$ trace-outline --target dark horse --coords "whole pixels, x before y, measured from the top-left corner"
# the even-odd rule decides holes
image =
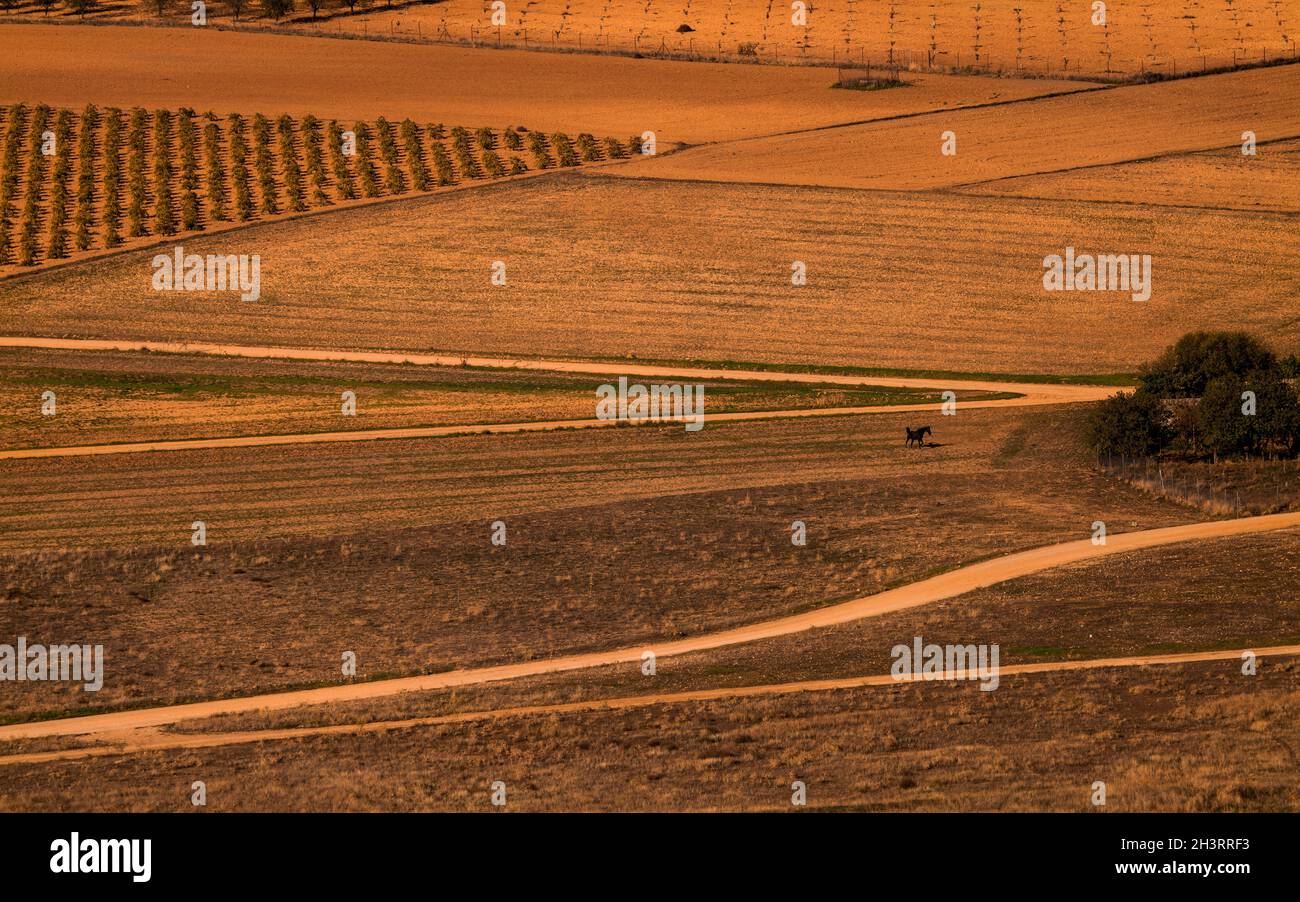
[[[926,443],[926,436],[932,434],[932,430],[930,426],[924,426],[914,430],[910,427],[905,427],[907,436],[906,445],[910,446],[914,440],[918,447],[924,447]]]

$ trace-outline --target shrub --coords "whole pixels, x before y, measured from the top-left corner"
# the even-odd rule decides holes
[[[104,246],[109,249],[121,243],[120,231],[122,210],[121,205],[121,185],[122,173],[120,157],[122,141],[122,110],[110,108],[106,112],[103,157],[104,161],[103,198]]]
[[[628,151],[629,155],[634,156],[641,154],[643,150],[642,138],[638,135],[633,135],[628,142]]]
[[[26,107],[21,103],[15,103],[8,111],[2,166],[0,170],[0,264],[11,263],[10,246],[10,232],[14,200],[19,182],[19,165],[21,141],[26,129],[27,117]]]
[[[1161,399],[1145,391],[1118,393],[1100,403],[1093,412],[1089,424],[1090,443],[1098,453],[1140,457],[1155,454],[1164,447],[1170,438],[1169,415]]]
[[[156,110],[154,120],[154,180],[155,210],[154,217],[156,230],[159,235],[170,235],[176,233],[176,224],[171,181],[173,176],[171,134],[172,117],[168,110]]]
[[[475,179],[481,178],[483,174],[474,153],[470,135],[466,129],[459,127],[454,127],[451,131],[454,152],[462,173],[465,177]]]
[[[376,169],[372,161],[369,131],[368,127],[363,123],[358,122],[354,127],[354,132],[356,137],[357,167],[363,196],[367,198],[379,197],[381,192],[379,188]]]
[[[612,159],[622,159],[627,157],[627,153],[621,143],[616,139],[608,136],[605,141],[607,156]]]
[[[239,114],[231,114],[228,120],[228,127],[230,135],[231,179],[235,197],[235,213],[238,220],[242,222],[251,220],[254,214],[251,193],[251,178],[247,163],[248,147],[246,137],[246,124]]]
[[[281,164],[285,189],[290,211],[299,212],[307,209],[301,170],[295,138],[293,120],[286,114],[282,114],[277,123]]]
[[[197,190],[199,186],[197,159],[197,129],[193,119],[193,111],[182,111],[178,121],[178,137],[181,161],[181,228],[188,231],[201,229],[199,203]]]
[[[376,130],[379,140],[380,154],[385,166],[385,190],[390,194],[400,194],[405,192],[406,186],[401,171],[399,162],[394,127],[383,117],[379,117],[376,121]]]
[[[531,132],[528,137],[529,148],[533,155],[536,168],[545,169],[552,167],[554,162],[550,155],[546,136],[539,132]]]
[[[583,133],[578,136],[577,143],[582,160],[586,162],[594,162],[602,159],[600,148],[595,139],[590,133]]]
[[[1247,333],[1239,332],[1196,332],[1185,335],[1144,370],[1140,380],[1143,387],[1159,397],[1200,397],[1212,379],[1231,374],[1243,375],[1256,370],[1270,370],[1277,366],[1277,358],[1262,342]]]
[[[273,215],[279,212],[277,188],[270,147],[270,121],[260,113],[254,115],[252,128],[254,147],[254,165],[257,172],[261,202],[260,207],[263,213]]]
[[[561,167],[572,167],[580,165],[580,161],[570,138],[564,133],[556,133],[551,136],[551,140],[554,147]]]
[[[47,257],[51,259],[66,257],[68,252],[67,212],[68,204],[68,187],[71,171],[71,155],[73,143],[72,113],[64,108],[59,113],[55,130],[56,146],[51,180],[47,243],[46,247]]]
[[[495,148],[496,144],[496,136],[492,129],[487,127],[483,127],[476,130],[475,134],[481,150],[491,150]]]
[[[22,220],[20,226],[18,249],[18,261],[20,265],[31,266],[37,262],[36,234],[38,226],[40,208],[39,204],[45,175],[45,158],[42,153],[43,135],[49,124],[50,109],[43,105],[35,107],[29,137],[29,149],[26,187]]]
[[[517,151],[523,149],[523,141],[519,133],[512,128],[507,128],[503,134],[505,145],[507,149]]]
[[[501,158],[495,151],[488,150],[483,152],[482,159],[484,170],[489,178],[500,178],[506,174],[505,166]]]
[[[527,167],[519,157],[511,157],[509,175],[519,175],[527,172]]]
[[[437,184],[441,186],[454,185],[454,169],[450,158],[441,142],[435,140],[431,146],[431,156],[437,176]]]
[[[206,166],[207,197],[211,218],[215,221],[223,221],[227,220],[224,158],[221,151],[222,145],[220,126],[214,121],[208,121],[204,127],[204,139]]]
[[[428,191],[431,186],[431,178],[425,162],[424,154],[418,126],[408,118],[401,123],[401,133],[411,179],[412,187],[417,191]]]
[[[337,121],[331,120],[329,127],[329,146],[336,187],[340,200],[350,200],[356,198],[356,191],[347,164],[346,158],[342,151],[342,129]]]
[[[295,4],[294,0],[260,0],[260,5],[264,16],[271,18],[278,22],[286,15],[295,9]]]
[[[145,165],[147,114],[142,108],[136,108],[132,111],[128,136],[127,180],[130,199],[127,211],[127,237],[137,237],[147,234],[145,223],[145,210],[147,202],[147,190],[145,176]]]
[[[19,182],[19,165],[21,141],[26,129],[27,117],[26,107],[18,102],[10,108],[8,118],[8,128],[5,137],[3,156],[3,173],[0,177],[0,265],[11,262],[10,233],[13,203],[16,196]]]
[[[306,162],[306,169],[313,186],[312,202],[317,205],[327,205],[331,203],[327,190],[328,182],[324,167],[321,143],[320,121],[314,116],[308,115],[303,118],[301,125]]]
[[[91,243],[91,229],[94,223],[96,133],[99,125],[99,113],[95,105],[87,105],[82,112],[79,125],[77,202],[74,238],[75,248],[80,251],[89,250]]]

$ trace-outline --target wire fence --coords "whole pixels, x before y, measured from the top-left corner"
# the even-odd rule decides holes
[[[1219,515],[1247,516],[1274,513],[1300,508],[1300,461],[1251,458],[1215,464],[1121,455],[1099,454],[1096,463],[1097,469],[1163,499]]]

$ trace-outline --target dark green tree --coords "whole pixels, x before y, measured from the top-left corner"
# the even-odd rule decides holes
[[[1169,426],[1169,412],[1161,399],[1145,391],[1139,390],[1135,392],[1121,392],[1101,402],[1093,412],[1089,425],[1090,443],[1098,453],[1141,457],[1156,454],[1167,444],[1171,437]]]
[[[1239,332],[1198,332],[1186,334],[1144,370],[1140,378],[1143,389],[1159,397],[1199,397],[1204,393],[1209,382],[1218,377],[1233,374],[1240,376],[1257,370],[1272,370],[1277,364],[1277,358],[1262,341],[1247,333]]]

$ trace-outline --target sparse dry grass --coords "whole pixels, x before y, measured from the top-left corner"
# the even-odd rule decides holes
[[[1293,810],[1300,805],[1293,754],[1300,737],[1295,662],[1264,663],[1257,677],[1242,677],[1235,666],[1215,664],[1010,677],[996,692],[982,693],[970,684],[925,684],[710,702],[406,729],[378,735],[324,737],[202,750],[149,753],[114,759],[0,767],[0,804],[7,810],[188,810],[191,781],[205,780],[209,810],[488,811],[491,782],[506,781],[509,810],[661,811],[790,810],[790,782],[804,781],[812,810],[910,811],[1031,810],[1089,811],[1093,780],[1108,781],[1107,810]]]

